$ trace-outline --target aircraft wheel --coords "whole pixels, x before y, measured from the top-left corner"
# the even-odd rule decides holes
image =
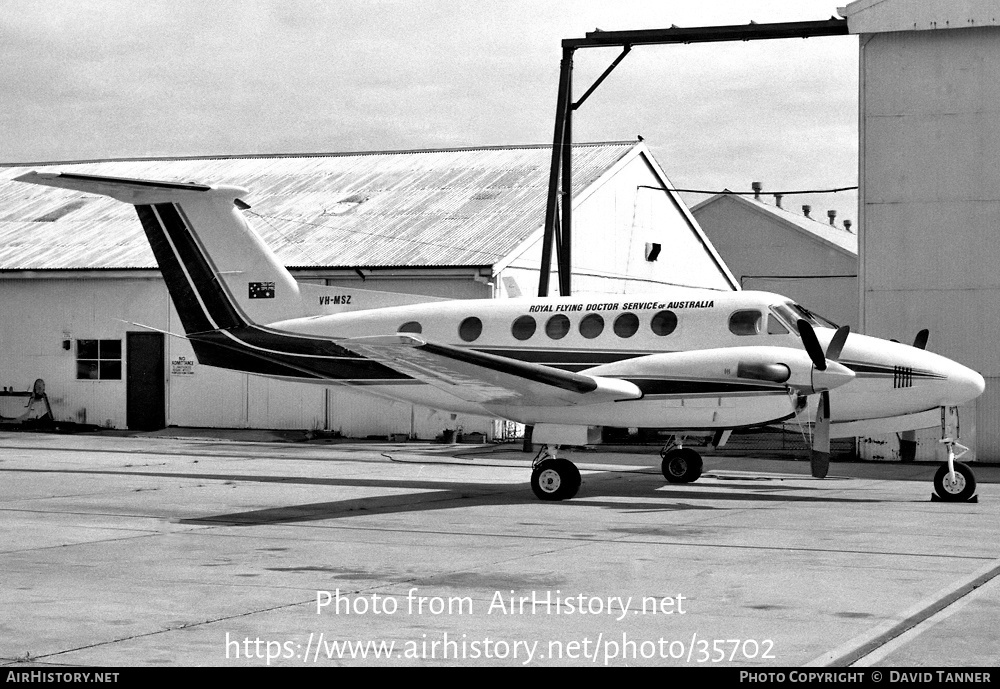
[[[944,501],[964,502],[969,500],[974,494],[976,487],[976,481],[972,471],[967,465],[954,461],[955,481],[948,481],[948,467],[947,463],[942,464],[936,472],[933,482],[936,494]]]
[[[669,451],[662,460],[661,470],[667,481],[671,483],[687,483],[696,481],[701,475],[703,466],[702,458],[697,452],[689,448],[682,448]]]
[[[582,479],[578,469],[572,462],[559,458],[549,458],[538,463],[532,471],[531,486],[534,493],[540,500],[555,501],[568,499],[575,496],[581,484]]]

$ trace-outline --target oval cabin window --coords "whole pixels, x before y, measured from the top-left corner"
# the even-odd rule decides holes
[[[459,335],[463,341],[470,342],[474,341],[480,337],[483,327],[482,321],[477,317],[468,317],[462,321],[459,327]]]
[[[546,334],[552,339],[557,340],[563,338],[569,332],[570,326],[570,321],[565,315],[559,314],[550,318],[547,322],[545,328]]]
[[[659,336],[665,336],[670,334],[676,329],[677,323],[677,316],[671,311],[661,311],[653,316],[650,325],[653,332]]]
[[[584,317],[579,324],[579,330],[581,335],[588,339],[593,339],[597,337],[603,332],[604,326],[604,320],[599,314],[591,313]]]
[[[631,337],[638,331],[639,325],[639,318],[633,313],[627,313],[620,314],[614,321],[613,328],[615,334],[622,338],[627,338]]]
[[[530,316],[521,316],[514,321],[511,328],[512,334],[517,340],[526,340],[533,336],[536,330],[536,322],[534,318]]]
[[[422,331],[422,327],[420,323],[415,321],[410,321],[405,323],[400,326],[397,332],[404,333],[409,333],[420,334]]]

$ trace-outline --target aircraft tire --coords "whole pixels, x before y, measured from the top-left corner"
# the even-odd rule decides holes
[[[935,492],[942,501],[955,502],[964,502],[969,500],[976,491],[976,481],[973,471],[966,465],[956,461],[954,465],[957,479],[953,482],[948,482],[947,477],[949,472],[947,463],[943,463],[937,471],[933,481]]]
[[[578,468],[570,461],[559,458],[549,458],[538,463],[532,471],[531,480],[532,490],[539,499],[549,501],[558,501],[573,498],[576,494],[582,481]]]
[[[668,483],[688,483],[696,481],[701,475],[703,466],[703,460],[697,452],[689,448],[682,448],[669,451],[662,460],[661,470]]]

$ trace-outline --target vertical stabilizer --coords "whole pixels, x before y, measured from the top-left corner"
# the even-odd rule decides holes
[[[32,172],[16,178],[21,181],[104,195],[134,205],[186,331],[190,334],[256,323],[263,324],[305,315],[298,284],[273,253],[249,226],[235,202],[247,191],[234,187],[127,179],[70,173],[44,173]]]

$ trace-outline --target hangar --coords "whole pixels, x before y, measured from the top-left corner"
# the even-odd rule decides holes
[[[859,35],[860,57],[859,177],[860,325],[865,334],[911,342],[917,329],[930,329],[928,348],[979,371],[986,378],[986,393],[961,409],[961,437],[979,461],[1000,462],[1000,327],[1000,285],[995,278],[1000,252],[995,236],[1000,219],[1000,2],[992,0],[860,0],[838,10],[848,23],[849,33]],[[919,433],[917,460],[939,457],[936,432]],[[894,437],[861,448],[871,458],[893,458],[896,446]]]
[[[828,213],[826,221],[817,219],[809,206],[803,206],[801,212],[793,212],[779,197],[774,204],[767,203],[759,192],[752,197],[721,192],[691,207],[692,213],[739,282],[742,289],[775,292],[786,296],[841,325],[849,325],[853,331],[858,332],[858,257],[857,236],[851,230],[850,219],[838,226],[835,216]]]
[[[37,378],[44,379],[55,419],[119,428],[145,429],[178,426],[331,430],[352,437],[401,435],[428,439],[456,429],[502,438],[507,428],[489,419],[458,416],[340,388],[303,386],[197,365],[188,341],[167,335],[182,329],[133,209],[110,199],[16,183],[12,178],[31,170],[54,169],[112,176],[221,183],[247,188],[245,216],[300,281],[386,292],[386,305],[412,303],[436,297],[489,299],[533,294],[538,283],[550,146],[505,146],[423,151],[112,160],[6,165],[0,168],[0,364],[4,386],[26,391]],[[642,141],[574,145],[576,233],[581,248],[574,260],[575,293],[622,293],[653,291],[657,285],[676,284],[731,290],[739,286],[690,213],[671,190],[669,180]]]

